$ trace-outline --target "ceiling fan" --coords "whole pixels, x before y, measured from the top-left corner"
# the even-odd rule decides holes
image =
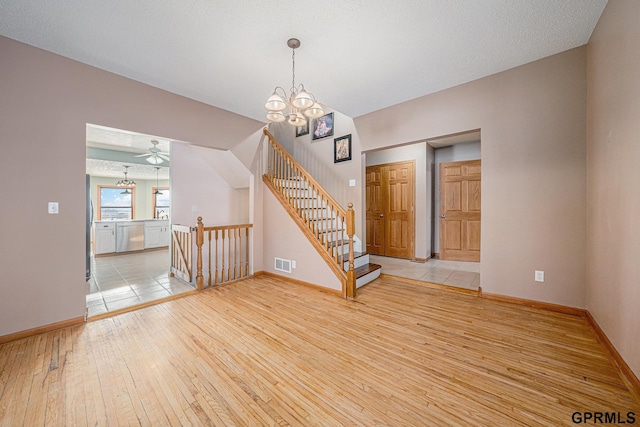
[[[146,157],[146,161],[152,164],[158,164],[163,163],[163,159],[169,161],[169,153],[162,152],[157,146],[160,142],[156,140],[152,140],[150,141],[153,146],[149,149],[150,153],[138,155],[133,157]]]

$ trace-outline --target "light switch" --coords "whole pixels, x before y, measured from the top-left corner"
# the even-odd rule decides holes
[[[198,208],[197,205],[193,204],[192,207],[192,212],[197,212]]]
[[[351,187],[355,187],[356,185],[356,180],[354,179],[350,179],[349,182],[349,186]]]
[[[544,282],[544,271],[539,271],[537,270],[535,271],[534,280],[537,282]]]
[[[57,202],[48,202],[48,213],[51,214],[58,214],[59,212],[59,203]]]

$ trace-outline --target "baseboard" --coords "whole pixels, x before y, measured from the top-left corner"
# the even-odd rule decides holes
[[[440,258],[440,254],[438,253],[434,253],[436,252],[432,253],[432,258],[434,259],[438,259]]]
[[[2,336],[0,336],[0,344],[2,344],[40,334],[52,331],[82,324],[84,323],[84,317],[82,316],[80,317],[74,318],[63,321],[50,324]]]
[[[173,295],[155,300],[146,302],[136,305],[104,313],[99,314],[88,318],[87,321],[91,322],[115,316],[121,314],[137,310],[162,303],[177,299],[191,295],[198,294],[199,292],[196,288],[195,290],[184,292],[179,294]]]
[[[342,291],[328,288],[289,277],[265,271],[254,272],[254,277],[262,276],[263,275],[269,277],[276,278],[285,281],[290,282],[294,284],[312,288],[321,291],[337,295],[342,297]]]
[[[486,293],[482,292],[482,297],[486,299],[509,303],[521,305],[529,307],[537,308],[555,312],[573,315],[581,317],[586,317],[588,312],[584,309],[561,305],[543,302],[496,294]]]
[[[640,402],[640,381],[633,371],[618,352],[599,325],[588,310],[586,312],[586,317],[588,321],[593,328],[598,339],[608,351],[611,359],[614,364],[618,368],[622,375],[622,377],[630,391],[635,394],[635,398]]]
[[[397,276],[381,273],[380,276],[382,278],[387,278],[395,280],[403,281],[407,283],[415,284],[431,288],[464,294],[469,295],[478,296],[479,292],[474,290],[445,285],[439,284],[408,278]]]
[[[418,258],[416,257],[412,260],[415,262],[422,263],[426,263],[430,258],[431,257],[423,258]]]
[[[480,291],[482,297],[487,299],[515,304],[542,309],[565,314],[573,315],[585,318],[593,329],[599,341],[605,348],[612,362],[618,369],[623,380],[633,396],[640,402],[640,381],[610,341],[588,310],[572,307],[542,302],[495,294],[487,294]]]

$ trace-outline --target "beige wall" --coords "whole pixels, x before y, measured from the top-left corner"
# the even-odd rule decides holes
[[[264,242],[263,251],[263,270],[331,289],[338,290],[343,289],[340,281],[319,254],[272,193],[264,186],[263,199]],[[296,268],[290,273],[276,271],[274,267],[275,257],[296,261]]]
[[[206,160],[201,157],[201,147],[194,147],[186,143],[174,142],[172,146],[172,171],[171,175],[172,187],[172,223],[193,226],[197,225],[197,217],[202,216],[205,226],[213,226],[237,224],[244,224],[249,222],[249,188],[235,189],[229,185]]]
[[[354,122],[364,151],[427,139],[473,129],[482,129],[482,227],[481,284],[484,291],[499,294],[577,307],[585,307],[586,149],[586,47],[581,47],[491,76],[356,118]],[[544,270],[546,281],[542,284],[534,281],[534,270]]]
[[[637,164],[640,160],[640,40],[640,1],[610,0],[588,44],[588,145],[587,308],[613,344],[638,377],[640,377],[640,262],[640,168]]]
[[[85,308],[85,182],[86,124],[91,123],[220,148],[229,148],[255,134],[263,125],[259,122],[142,84],[8,39],[0,36],[0,149],[0,178],[4,183],[17,182],[16,186],[3,185],[0,189],[0,267],[4,274],[0,282],[0,336],[85,315]],[[47,215],[47,201],[59,201],[61,212],[57,215]]]

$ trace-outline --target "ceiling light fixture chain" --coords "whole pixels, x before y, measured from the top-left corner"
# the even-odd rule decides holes
[[[268,99],[264,106],[268,112],[266,117],[269,122],[282,122],[286,120],[291,126],[304,126],[307,122],[306,118],[316,118],[324,115],[324,111],[313,94],[307,92],[303,84],[296,86],[295,79],[295,51],[301,44],[298,39],[292,38],[287,41],[288,47],[292,48],[292,82],[291,93],[288,98],[286,92],[282,87],[278,86],[275,88],[273,93]],[[282,112],[288,108],[288,112],[286,115]]]
[[[291,89],[290,89],[292,93],[295,93],[296,89],[295,80],[295,49],[292,49],[292,84]]]

